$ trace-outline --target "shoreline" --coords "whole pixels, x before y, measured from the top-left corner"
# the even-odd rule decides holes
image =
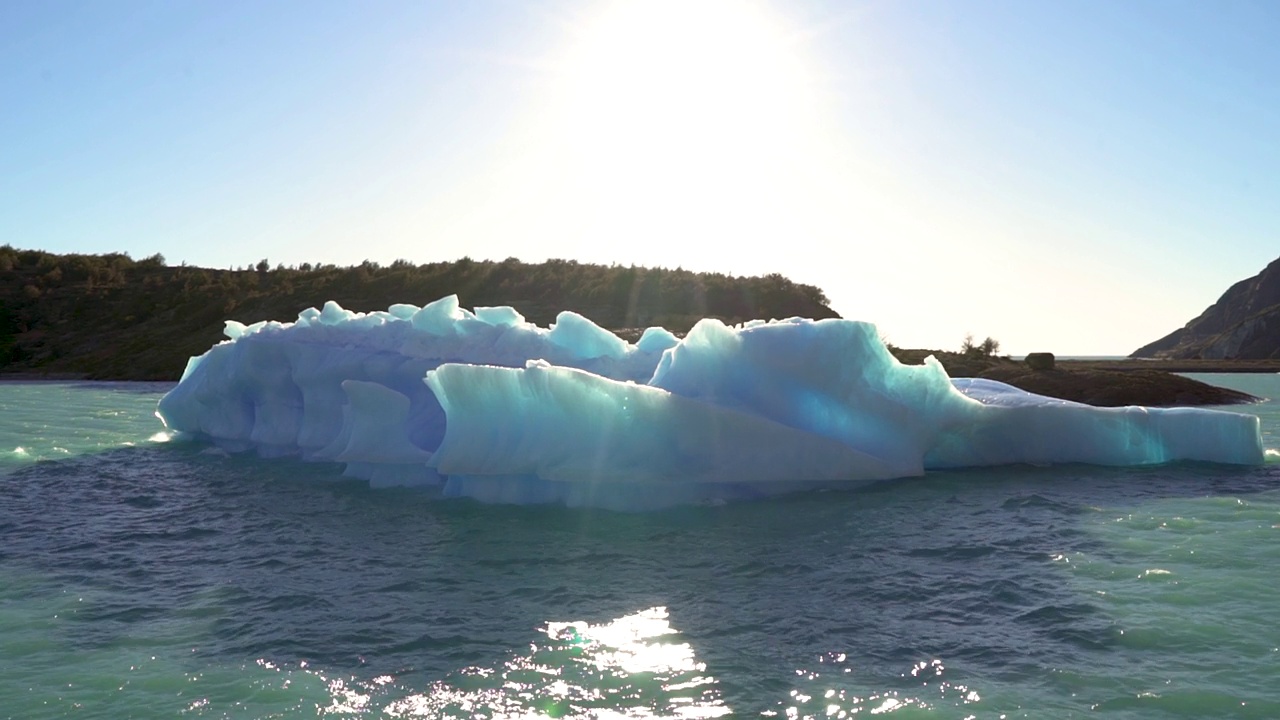
[[[1138,406],[1155,407],[1222,405],[1246,405],[1258,402],[1259,398],[1188,377],[1183,373],[1269,373],[1280,372],[1280,361],[1197,360],[1193,361],[1118,359],[1063,359],[1054,361],[1048,368],[1033,369],[1024,361],[1006,357],[917,349],[892,349],[893,354],[905,364],[920,364],[926,356],[933,355],[943,366],[951,377],[974,377],[1000,381],[1033,393],[1100,407]]]
[[[0,383],[7,382],[72,382],[95,381],[84,373],[24,371],[5,371],[0,373]],[[151,382],[144,380],[127,379],[117,381],[126,382]]]
[[[1118,360],[1083,360],[1057,359],[1056,364],[1063,368],[1087,370],[1106,370],[1124,372],[1146,370],[1156,370],[1173,373],[1280,373],[1280,359],[1247,360],[1231,359],[1198,359],[1129,358]]]

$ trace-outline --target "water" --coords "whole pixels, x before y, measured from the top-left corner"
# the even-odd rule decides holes
[[[0,393],[0,718],[586,717],[1063,718],[1280,717],[1280,605],[1273,579],[1280,562],[1280,455],[1261,468],[1178,465],[1133,470],[1023,467],[933,474],[858,491],[810,493],[777,500],[633,515],[577,510],[485,506],[343,481],[336,467],[229,457],[168,439],[151,413],[164,386],[93,384],[5,384]],[[1260,395],[1280,398],[1280,377],[1232,375],[1208,378]],[[1245,408],[1262,415],[1268,448],[1280,448],[1280,402]]]

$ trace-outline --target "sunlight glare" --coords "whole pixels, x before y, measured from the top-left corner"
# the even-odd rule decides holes
[[[912,272],[912,281],[927,286],[950,256],[940,250],[938,226],[929,212],[902,212],[917,203],[919,194],[896,180],[894,170],[881,162],[875,138],[860,136],[843,123],[838,90],[849,85],[820,50],[821,29],[806,29],[783,5],[764,0],[680,2],[673,0],[616,0],[592,6],[567,23],[563,48],[544,59],[536,102],[495,156],[494,165],[434,205],[440,236],[483,257],[516,256],[528,262],[560,257],[590,263],[654,266],[746,276],[776,273],[823,288],[839,310],[864,319],[900,303],[903,272]],[[866,273],[866,268],[892,268],[897,275]],[[915,319],[922,313],[909,306],[902,312]]]
[[[474,716],[498,718],[680,718],[708,720],[733,714],[720,698],[717,680],[706,672],[705,664],[697,660],[690,644],[681,641],[679,632],[670,625],[666,607],[653,607],[597,625],[583,621],[548,622],[544,630],[546,639],[531,644],[529,653],[513,656],[497,668],[466,668],[450,681],[435,682],[429,690],[392,701],[383,710],[384,715],[400,718]]]
[[[723,267],[719,242],[700,242],[706,255],[697,258],[698,240],[776,240],[797,233],[797,218],[812,217],[811,202],[824,175],[815,161],[823,152],[814,76],[805,63],[796,37],[781,30],[787,25],[758,5],[712,0],[704,3],[618,1],[579,28],[576,41],[561,60],[549,118],[557,149],[556,184],[568,189],[580,218],[584,255],[590,255],[591,245],[603,242],[614,247],[646,246],[648,259],[682,257],[685,267]]]

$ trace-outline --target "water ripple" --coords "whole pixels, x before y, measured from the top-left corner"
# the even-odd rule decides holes
[[[1280,466],[1241,470],[1186,465],[1118,471],[1074,467],[942,473],[853,492],[815,492],[768,502],[692,508],[641,516],[554,508],[487,507],[400,490],[373,490],[340,477],[338,467],[210,457],[187,445],[121,448],[23,466],[0,478],[0,655],[21,661],[0,684],[0,699],[29,698],[33,687],[48,706],[28,716],[59,717],[76,703],[96,703],[96,717],[288,716],[333,706],[358,716],[439,717],[477,707],[492,716],[517,710],[582,716],[635,707],[670,716],[684,703],[710,714],[812,716],[890,712],[906,717],[1053,717],[1102,712],[1121,717],[1174,717],[1185,708],[1216,716],[1271,717],[1277,710],[1267,697],[1279,656],[1270,568],[1277,566]],[[676,655],[685,670],[646,675],[628,672],[606,642],[582,656],[567,628],[605,628],[660,607],[669,632],[643,643]],[[608,672],[581,658],[608,656]]]

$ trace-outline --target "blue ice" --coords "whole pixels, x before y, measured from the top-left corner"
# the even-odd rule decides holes
[[[700,321],[683,340],[660,328],[650,328],[632,345],[576,313],[563,312],[549,329],[532,325],[511,307],[462,308],[451,295],[422,307],[397,303],[384,312],[353,313],[332,302],[303,311],[293,323],[226,324],[226,340],[190,361],[181,381],[160,403],[158,413],[168,427],[231,451],[345,464],[346,473],[378,485],[414,485],[489,502],[585,505],[631,510],[702,501],[761,497],[804,488],[842,486],[920,475],[929,469],[1028,463],[1088,463],[1121,467],[1188,460],[1257,465],[1264,460],[1258,418],[1249,415],[1190,408],[1099,408],[1038,396],[986,379],[951,379],[932,357],[920,366],[904,366],[889,354],[872,324],[852,321],[788,319],[729,327],[713,319]]]

